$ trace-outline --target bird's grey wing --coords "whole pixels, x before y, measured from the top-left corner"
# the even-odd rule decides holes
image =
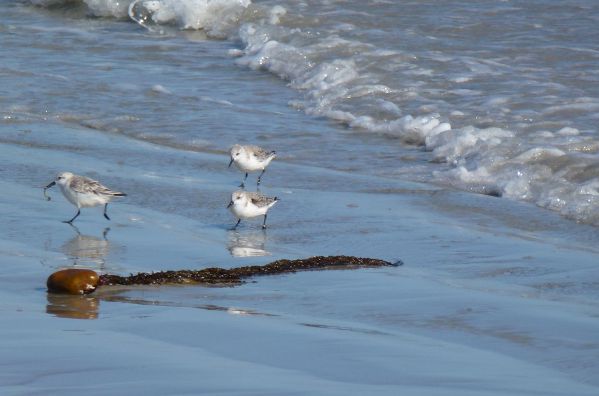
[[[79,193],[84,194],[109,195],[113,193],[112,191],[97,181],[83,176],[75,177],[70,181],[70,188]]]
[[[251,149],[255,156],[260,160],[264,160],[271,156],[275,154],[275,152],[273,151],[268,151],[260,147],[256,146],[250,146]]]
[[[262,207],[270,205],[272,203],[277,200],[276,198],[264,196],[264,195],[256,193],[249,193],[249,196],[251,203],[259,207]]]

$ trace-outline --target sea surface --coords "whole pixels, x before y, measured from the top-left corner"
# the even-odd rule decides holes
[[[2,77],[14,83],[3,84],[3,119],[16,121],[32,116],[85,126],[191,150],[221,151],[236,141],[263,142],[281,150],[281,157],[301,163],[451,186],[463,190],[530,202],[581,222],[599,225],[599,91],[598,6],[594,0],[556,2],[543,0],[523,1],[309,1],[291,2],[236,0],[157,0],[141,1],[87,0],[83,1],[33,0],[3,4]]]
[[[0,2],[0,211],[0,316],[0,394],[8,394],[186,394],[256,394],[599,395],[599,4],[593,0],[416,1],[87,0],[17,0]],[[63,298],[46,294],[44,281],[53,270],[76,266],[117,274],[214,266],[231,267],[313,255],[345,254],[403,261],[401,268],[313,272],[260,279],[236,288],[175,287],[111,289],[86,297]],[[259,222],[244,222],[236,232],[228,230],[236,221],[224,208],[244,175],[228,166],[228,148],[237,143],[257,144],[278,153],[263,177],[261,192],[281,198],[269,214],[269,229],[261,231]],[[62,170],[93,177],[129,196],[108,206],[112,223],[101,217],[101,209],[84,209],[73,227],[60,223],[76,213],[55,188],[46,202],[41,190]],[[254,191],[256,174],[246,184]]]

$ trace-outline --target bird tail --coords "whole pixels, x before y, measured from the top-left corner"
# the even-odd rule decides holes
[[[128,195],[127,194],[122,192],[112,192],[112,194],[111,195],[119,197],[123,197]]]

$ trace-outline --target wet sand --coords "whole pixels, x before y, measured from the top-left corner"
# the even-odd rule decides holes
[[[235,221],[225,207],[241,176],[228,168],[226,154],[180,151],[84,128],[30,122],[2,125],[0,201],[3,217],[0,246],[0,309],[3,319],[0,325],[0,389],[2,394],[251,394],[342,394],[503,395],[507,394],[594,395],[598,393],[599,308],[597,230],[581,227],[570,233],[568,221],[529,205],[432,187],[293,164],[282,155],[264,174],[262,192],[282,198],[269,215],[269,229],[262,231],[259,222],[243,222],[237,231],[228,231]],[[132,273],[218,266],[226,268],[267,263],[276,260],[340,254],[403,261],[405,266],[348,271],[318,271],[259,278],[236,287],[172,286],[123,286],[102,288],[89,297],[48,295],[44,281],[56,269],[74,267],[124,275]],[[55,189],[49,191],[53,201],[44,201],[41,189],[58,171],[76,170],[130,195],[109,207],[110,223],[102,217],[102,208],[85,209],[72,227],[61,222],[76,212]]]

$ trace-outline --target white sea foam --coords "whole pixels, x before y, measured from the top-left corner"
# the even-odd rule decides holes
[[[84,0],[84,1],[95,16],[111,16],[119,18],[123,18],[127,16],[128,5],[129,6],[128,1],[101,0]]]
[[[482,128],[471,125],[453,130],[446,116],[465,118],[467,113],[458,109],[448,109],[445,116],[438,111],[446,107],[426,100],[426,95],[444,96],[444,90],[429,87],[423,90],[421,80],[436,78],[437,71],[428,67],[411,67],[409,58],[396,51],[385,51],[369,44],[332,35],[321,39],[312,39],[307,32],[297,29],[295,33],[271,27],[267,22],[242,25],[240,36],[245,47],[238,53],[238,64],[269,71],[289,81],[290,86],[305,93],[305,101],[294,101],[292,105],[312,115],[323,116],[346,123],[351,127],[395,137],[407,143],[421,145],[431,152],[433,161],[447,163],[453,167],[448,170],[433,172],[435,181],[471,191],[530,201],[576,219],[593,222],[597,215],[590,215],[598,209],[595,196],[598,173],[573,171],[584,180],[582,185],[572,181],[572,167],[581,161],[573,154],[577,151],[598,152],[598,147],[576,127],[566,126],[553,131],[539,131],[535,137],[522,131],[498,126]],[[519,104],[509,95],[488,96],[484,90],[462,87],[478,78],[495,78],[512,73],[512,66],[508,62],[464,57],[458,60],[465,68],[466,73],[456,73],[452,82],[459,85],[448,91],[469,101],[481,99],[479,108],[489,112],[478,117],[480,123],[499,124],[495,117],[510,117]],[[592,98],[579,98],[570,103],[545,108],[542,113],[548,115],[572,115],[596,111],[599,101]],[[415,77],[401,82],[406,85],[390,85],[382,81],[384,76],[373,71],[372,65],[384,65],[393,70],[404,69],[404,75]],[[416,109],[420,114],[406,114],[401,103],[422,102]],[[522,120],[521,127],[526,128],[532,116],[516,114],[512,118]],[[456,59],[440,55],[432,58],[445,63]],[[564,87],[544,85],[548,89],[562,89]],[[588,166],[598,160],[590,158]],[[397,59],[382,59],[389,56]]]
[[[553,106],[546,108],[543,113],[546,115],[553,115],[562,113],[571,115],[576,113],[593,111],[594,112],[599,111],[599,100],[589,98],[580,99],[573,103],[566,104]]]
[[[513,132],[497,128],[482,129],[468,127],[442,133],[427,140],[427,148],[432,149],[434,157],[439,161],[451,163],[456,167],[447,171],[435,171],[434,175],[437,181],[475,192],[503,196],[508,198],[529,201],[543,207],[557,211],[576,220],[599,224],[599,193],[599,168],[596,157],[590,156],[584,158],[571,149],[571,143],[567,140],[563,142],[562,147],[551,146],[526,148]],[[558,131],[554,134],[546,133],[545,136],[564,135],[568,137],[577,136],[577,130]]]
[[[473,153],[478,153],[483,149],[487,149],[502,144],[504,138],[510,138],[514,136],[512,132],[497,128],[480,129],[473,127],[467,127],[456,130],[447,130],[436,134],[432,134],[426,138],[425,142],[427,149],[432,150],[434,159],[438,161],[446,161],[454,164],[458,164]]]
[[[238,64],[269,71],[288,81],[292,87],[305,93],[305,100],[291,102],[294,107],[304,110],[307,114],[327,117],[347,124],[352,127],[398,137],[407,142],[415,144],[423,144],[427,136],[431,136],[452,128],[448,122],[441,122],[439,115],[430,115],[414,117],[410,115],[400,116],[402,111],[398,104],[386,98],[399,94],[394,89],[380,82],[377,76],[365,74],[360,59],[353,54],[360,53],[362,57],[372,57],[371,61],[392,56],[400,56],[398,52],[378,49],[371,45],[356,41],[347,40],[334,35],[318,40],[306,39],[307,34],[299,30],[289,38],[290,31],[281,34],[281,28],[274,28],[266,24],[247,23],[240,28],[240,37],[245,46],[243,50],[234,54],[239,56]],[[372,109],[378,114],[361,114],[360,109]],[[381,111],[392,119],[381,119],[377,116]],[[284,39],[289,42],[281,42],[273,37]],[[401,94],[410,96],[410,93],[403,92]]]
[[[430,20],[420,19],[422,26],[397,14],[401,27],[390,26],[366,5],[349,4],[342,10],[323,3],[252,3],[248,0],[83,0],[94,15],[124,18],[129,13],[134,20],[147,27],[170,25],[180,29],[204,30],[209,37],[230,38],[241,43],[240,48],[229,50],[238,65],[269,72],[287,81],[288,85],[302,94],[301,98],[291,101],[290,105],[308,114],[338,121],[356,130],[384,135],[412,145],[420,145],[430,153],[429,180],[467,190],[533,202],[579,220],[597,223],[597,185],[599,181],[599,145],[596,127],[599,100],[592,89],[597,82],[596,74],[584,63],[596,61],[597,53],[585,41],[570,49],[548,47],[540,55],[529,49],[522,50],[513,46],[513,38],[494,31],[473,30],[477,24],[459,23],[455,26],[426,28]],[[481,41],[468,38],[493,34],[493,47],[480,46]],[[67,3],[57,0],[30,0],[37,5],[47,6]],[[555,64],[547,53],[566,62],[575,57],[571,67]],[[539,27],[553,29],[538,11]],[[527,30],[526,34],[537,35],[536,30]],[[406,148],[398,144],[398,152]],[[386,7],[395,7],[391,1]]]
[[[130,4],[134,0],[54,0],[29,0],[29,3],[34,5],[43,7],[66,6],[72,4],[81,3],[87,6],[90,14],[99,17],[107,17],[124,18],[128,17],[127,11]]]
[[[184,29],[202,29],[212,36],[226,38],[230,33],[230,28],[238,26],[239,18],[247,7],[251,4],[251,0],[79,0],[88,7],[89,14],[100,17],[130,18],[144,26],[169,24]],[[48,7],[59,5],[67,5],[74,2],[73,0],[29,0],[31,4],[39,6]],[[274,23],[285,13],[283,7],[273,8],[271,17]]]
[[[170,95],[172,92],[170,90],[159,84],[157,84],[152,86],[151,91],[157,93]]]
[[[129,17],[146,27],[151,23],[160,25],[165,24],[172,24],[183,29],[200,29],[204,30],[213,37],[227,37],[230,28],[235,26],[244,10],[251,4],[251,0],[136,0],[127,5]]]

